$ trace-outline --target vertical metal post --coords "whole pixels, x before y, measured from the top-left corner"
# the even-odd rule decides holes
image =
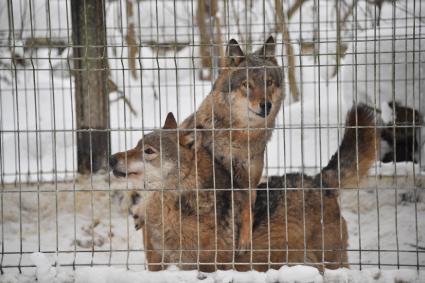
[[[109,101],[107,87],[108,69],[107,58],[106,35],[104,12],[104,4],[103,0],[73,0],[71,3],[73,36],[73,52],[74,66],[76,107],[77,147],[78,173],[85,173],[95,172],[102,168],[106,168],[106,163],[109,152],[109,144],[110,134],[107,130],[109,127]]]

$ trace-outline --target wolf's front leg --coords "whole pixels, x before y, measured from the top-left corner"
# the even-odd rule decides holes
[[[238,246],[237,244],[238,253],[243,253],[248,252],[251,248],[251,235],[254,219],[254,209],[256,198],[256,188],[260,178],[263,165],[263,157],[259,158],[253,158],[249,164],[234,162],[234,187],[242,190],[237,190],[235,202],[240,209],[240,220]]]
[[[235,207],[235,217],[239,219],[235,222],[237,222],[239,227],[239,236],[237,244],[237,254],[246,253],[251,249],[251,231],[253,224],[254,217],[253,210],[253,203],[255,203],[256,195],[256,191],[254,190],[250,192],[246,190],[239,191],[235,193]],[[251,193],[251,203],[249,196]]]
[[[151,238],[151,235],[148,230],[146,226],[143,229],[144,246],[145,252],[145,257],[147,262],[147,266],[149,271],[159,271],[166,268],[167,267],[163,265],[163,262],[161,254],[156,250],[151,242],[155,240]]]

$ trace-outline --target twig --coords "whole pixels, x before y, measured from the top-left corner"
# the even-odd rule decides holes
[[[210,38],[207,28],[206,19],[210,17],[206,17],[206,5],[205,0],[198,0],[198,4],[196,16],[197,18],[197,25],[199,30],[200,36],[200,49],[201,61],[202,67],[206,69],[210,69],[212,65],[211,53],[208,49],[210,45]],[[208,80],[211,78],[211,74],[204,77],[201,69],[200,78],[203,80]]]
[[[247,42],[244,39],[243,35],[240,28],[240,21],[239,14],[236,10],[235,3],[237,1],[231,1],[232,5],[233,16],[234,16],[236,22],[236,26],[238,31],[239,38],[241,42]]]
[[[297,10],[307,1],[309,0],[298,0],[288,9],[287,14],[288,21],[291,17],[292,17]]]
[[[25,21],[27,13],[28,8],[28,4],[25,0],[24,5],[24,10],[21,16],[21,28],[19,32],[19,37],[17,38],[22,39],[23,35],[24,28],[25,24]]]
[[[288,58],[288,78],[290,91],[295,101],[299,101],[299,91],[297,85],[295,73],[295,57],[293,47],[290,38],[289,32],[284,15],[282,10],[283,8],[281,0],[275,0],[275,6],[276,12],[278,19],[277,31],[282,33],[283,39],[285,46],[286,54]]]
[[[425,246],[421,246],[413,244],[410,244],[408,245],[414,248],[416,248],[421,250],[425,250]]]
[[[128,22],[126,40],[128,45],[129,51],[129,67],[131,71],[132,77],[137,80],[136,61],[136,57],[138,53],[138,49],[137,42],[135,38],[134,22],[133,17],[133,4],[132,0],[127,0],[126,2],[127,14],[127,24]]]
[[[334,72],[332,72],[331,77],[335,77],[337,73],[341,64],[341,60],[345,55],[347,48],[348,48],[346,44],[342,44],[341,41],[341,31],[343,31],[346,27],[346,23],[348,19],[349,16],[353,14],[354,9],[357,5],[358,4],[358,0],[354,0],[343,17],[340,21],[338,5],[335,6],[335,9],[337,17],[337,32],[336,53],[335,57],[336,55],[335,61],[336,59],[336,64]],[[343,2],[345,5],[349,5],[347,3]]]
[[[128,107],[131,113],[137,116],[137,112],[134,108],[131,103],[121,90],[119,90],[117,85],[110,79],[108,79],[108,89],[109,93],[116,92],[120,95],[115,99],[111,100],[111,102],[118,102],[121,98]]]
[[[347,12],[345,14],[340,22],[340,30],[344,30],[345,28],[346,22],[349,16],[352,15],[353,12],[355,7],[357,6],[358,0],[354,0],[352,4],[349,8]],[[338,14],[338,11],[337,12]]]
[[[224,67],[225,65],[225,53],[224,49],[222,45],[221,29],[221,25],[220,16],[219,18],[216,14],[215,16],[216,36],[216,44],[218,49],[218,53],[220,57],[219,62],[219,67]]]

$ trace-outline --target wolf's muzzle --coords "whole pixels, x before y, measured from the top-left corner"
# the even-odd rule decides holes
[[[128,175],[125,173],[117,170],[113,170],[113,172],[114,176],[119,178],[120,177],[125,177]]]
[[[116,169],[116,165],[118,164],[118,158],[113,155],[111,157],[110,155],[109,162],[110,170],[112,170],[114,175],[114,176],[119,177],[125,177],[128,175],[124,172],[122,172]]]
[[[263,117],[267,117],[265,116],[269,115],[270,111],[272,107],[272,103],[270,102],[261,102],[260,105],[260,113],[258,115]]]
[[[117,165],[118,161],[118,160],[115,156],[111,155],[113,156],[110,156],[109,161],[110,169],[112,169]]]

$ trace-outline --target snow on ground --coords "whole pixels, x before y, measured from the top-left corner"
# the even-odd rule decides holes
[[[111,264],[116,268],[81,269],[77,266],[76,278],[97,278],[99,273],[110,280],[125,271],[114,270],[118,268],[125,268],[126,264],[134,271],[143,271],[144,256],[141,235],[137,233],[133,227],[133,222],[127,211],[127,184],[115,181],[105,176],[96,176],[92,179],[81,179],[74,183],[41,184],[40,186],[22,186],[22,194],[10,193],[15,190],[13,186],[5,186],[2,201],[2,244],[5,253],[2,258],[2,266],[9,277],[18,272],[17,268],[4,268],[10,265],[19,265],[26,266],[34,264],[32,252],[39,251],[45,252],[51,263],[58,262],[65,275],[73,264]],[[396,191],[388,186],[375,189],[364,189],[359,191],[343,191],[341,198],[341,206],[349,228],[349,259],[352,271],[330,272],[331,276],[364,278],[360,276],[377,277],[371,275],[354,273],[360,268],[376,273],[377,264],[381,264],[382,276],[387,276],[400,263],[400,268],[415,273],[416,265],[425,265],[425,256],[422,249],[425,245],[425,197],[422,191],[400,186]],[[217,282],[231,282],[226,279],[244,275],[233,274],[224,276]],[[144,273],[128,273],[129,278],[144,278]],[[34,269],[24,268],[30,277],[34,278]],[[194,272],[190,280],[180,282],[195,282]],[[26,252],[21,256],[9,252]],[[286,271],[285,276],[292,273],[291,269]],[[257,276],[272,276],[253,273]],[[104,280],[96,282],[114,282]],[[61,251],[56,255],[55,250]]]
[[[33,282],[36,280],[41,283],[66,283],[70,282],[83,283],[108,283],[119,282],[168,283],[174,282],[189,283],[251,283],[274,283],[278,282],[287,283],[297,283],[348,282],[377,282],[385,283],[390,282],[421,282],[425,277],[424,271],[419,272],[412,270],[392,270],[388,271],[375,269],[365,270],[361,271],[357,270],[341,269],[337,270],[326,270],[322,276],[316,268],[305,266],[296,266],[290,267],[284,266],[277,270],[270,269],[265,273],[253,271],[248,272],[220,271],[208,274],[195,271],[187,271],[169,270],[157,272],[139,271],[130,271],[122,269],[103,267],[87,267],[79,269],[74,272],[67,270],[63,270],[60,266],[52,267],[47,257],[41,253],[35,253],[30,256],[37,268],[32,272],[29,272],[18,275],[5,275],[0,278],[0,282],[6,283],[21,282]]]
[[[71,49],[67,49],[61,54],[55,49],[39,49],[32,54],[31,64],[25,68],[17,67],[16,77],[13,69],[0,71],[11,83],[1,82],[0,108],[1,166],[2,189],[1,200],[1,230],[3,251],[1,263],[7,273],[0,278],[0,282],[33,282],[36,275],[40,282],[51,282],[53,277],[59,282],[115,282],[117,278],[131,282],[177,282],[250,282],[293,282],[297,277],[297,282],[337,282],[343,280],[363,282],[414,281],[416,277],[415,265],[425,265],[425,196],[421,189],[413,189],[407,179],[413,178],[413,172],[419,176],[419,168],[411,163],[379,164],[370,170],[370,176],[393,176],[396,170],[398,178],[384,186],[378,185],[369,180],[369,190],[343,192],[341,199],[343,214],[348,223],[351,270],[327,271],[323,278],[309,267],[283,267],[278,271],[242,274],[231,272],[220,272],[204,277],[195,272],[176,272],[172,270],[154,274],[144,271],[144,257],[141,236],[134,230],[132,220],[127,213],[127,185],[103,175],[86,178],[76,175],[75,119],[74,113],[73,79],[69,75]],[[211,82],[199,81],[199,62],[193,58],[199,56],[198,49],[188,46],[178,52],[170,51],[160,55],[144,44],[140,49],[141,78],[132,79],[127,69],[127,48],[122,46],[124,37],[119,28],[127,25],[118,13],[125,1],[114,1],[108,6],[107,17],[111,46],[108,50],[111,77],[123,91],[137,111],[132,115],[121,99],[115,103],[118,93],[111,94],[111,151],[121,151],[134,146],[143,133],[161,125],[167,112],[173,111],[180,121],[193,112],[211,88]],[[347,106],[342,93],[341,77],[329,79],[329,74],[334,72],[334,58],[328,55],[334,51],[335,34],[330,33],[333,24],[322,23],[320,33],[322,43],[319,47],[321,67],[317,67],[317,58],[303,56],[296,61],[304,67],[297,74],[303,96],[300,102],[291,104],[289,93],[277,121],[277,128],[268,146],[264,175],[281,174],[305,168],[306,172],[315,172],[326,163],[339,144]],[[154,1],[141,1],[140,8],[141,38],[164,43],[171,39],[184,43],[199,39],[192,28],[191,13],[197,9],[186,3],[179,3],[175,14],[173,1],[159,1],[161,7],[156,15]],[[60,19],[66,19],[65,1],[50,1],[51,19],[49,23],[44,1],[35,1],[33,23],[37,28],[36,36],[69,37],[67,26]],[[306,23],[302,25],[289,25],[293,40],[308,40],[314,37],[314,21],[306,21],[315,1],[306,4],[302,14],[295,14],[293,21],[298,22],[302,17]],[[240,18],[241,23],[252,20],[255,42],[260,44],[263,36],[263,19],[269,26],[274,13],[266,6],[264,19],[254,12]],[[102,267],[70,269],[73,264],[118,264],[113,268]],[[16,275],[17,269],[5,267],[19,264],[23,266],[36,264],[37,269],[23,267],[24,275]],[[393,13],[384,6],[382,23],[387,25]],[[8,26],[7,9],[0,9],[0,24]],[[234,25],[229,21],[230,29],[225,33],[241,40]],[[279,44],[277,51],[279,62],[286,66],[282,48],[284,44]],[[230,8],[230,13],[244,14],[244,8],[236,4]],[[15,40],[15,52],[23,55],[22,41]],[[332,5],[325,4],[321,7],[323,15],[332,13]],[[1,58],[11,58],[10,51],[0,47]],[[12,1],[16,11],[22,10],[21,1]],[[252,11],[263,11],[259,1]],[[15,14],[15,24],[20,25],[19,15]],[[300,53],[299,44],[294,44],[296,54]],[[30,36],[28,27],[24,31],[23,37]],[[354,34],[349,34],[343,39],[352,40]],[[62,266],[48,267],[56,261]],[[406,7],[411,9],[411,1],[406,1]],[[403,270],[395,271],[398,262]],[[126,264],[132,269],[130,273],[125,270]],[[382,264],[380,271],[375,268],[378,263]],[[31,254],[39,250],[44,254]],[[359,271],[360,263],[365,271]],[[359,12],[360,23],[364,20]],[[365,20],[365,25],[373,25]]]

